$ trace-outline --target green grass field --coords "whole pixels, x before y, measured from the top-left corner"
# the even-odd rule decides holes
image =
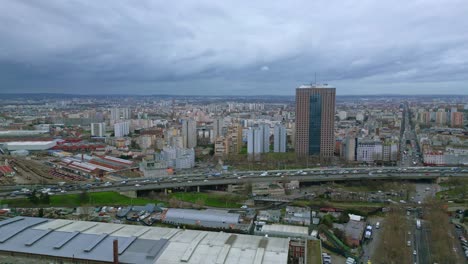
[[[309,263],[322,263],[321,251],[320,240],[308,240],[307,247],[307,258]]]
[[[56,195],[50,196],[50,204],[40,204],[36,205],[30,202],[28,199],[24,198],[1,200],[0,204],[7,204],[11,207],[37,207],[41,206],[60,207],[75,207],[84,205],[101,206],[115,206],[138,205],[144,205],[150,203],[161,203],[157,200],[153,200],[145,198],[130,198],[126,196],[120,194],[116,192],[100,192],[96,193],[88,193],[88,201],[83,203],[80,198],[80,194],[76,194]]]
[[[170,198],[171,198],[186,202],[193,203],[197,203],[203,205],[212,207],[229,208],[237,208],[241,206],[244,199],[240,196],[236,195],[227,195],[212,193],[198,193],[190,192],[186,193],[182,192],[174,193],[170,194]]]

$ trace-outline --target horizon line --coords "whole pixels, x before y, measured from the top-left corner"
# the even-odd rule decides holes
[[[295,96],[295,94],[286,95],[276,94],[265,94],[243,95],[236,95],[228,94],[224,95],[202,94],[198,95],[192,94],[183,95],[177,94],[134,94],[122,93],[100,94],[90,94],[68,93],[42,92],[34,92],[4,93],[0,92],[0,95],[55,95],[78,96],[166,96],[189,97],[195,97],[199,96],[208,97],[245,97],[266,96],[287,97],[291,96]],[[420,93],[412,94],[383,93],[378,94],[336,94],[337,98],[339,96],[468,96],[468,94],[453,93],[441,94],[418,94]]]

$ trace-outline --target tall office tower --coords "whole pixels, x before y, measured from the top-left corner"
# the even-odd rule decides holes
[[[191,119],[183,119],[182,122],[182,132],[183,142],[184,148],[192,148],[196,147],[197,143],[196,123],[195,120]]]
[[[276,124],[274,128],[274,152],[286,152],[286,128],[281,124]]]
[[[223,130],[224,126],[224,121],[222,117],[217,117],[219,118],[214,119],[213,124],[213,131],[212,138],[213,143],[215,141],[217,137],[221,137],[224,136]]]
[[[335,141],[334,134],[335,98],[336,89],[325,84],[326,85],[302,85],[296,89],[296,142],[295,146],[296,154],[301,156],[312,155],[318,155],[321,157],[332,157],[334,154]]]
[[[117,137],[123,137],[129,135],[130,131],[130,122],[126,121],[127,122],[122,122],[114,124],[114,136]]]
[[[91,123],[91,136],[96,137],[104,137],[106,132],[106,127],[105,123]]]

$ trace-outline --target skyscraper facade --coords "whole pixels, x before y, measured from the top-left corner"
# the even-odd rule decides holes
[[[314,155],[318,155],[321,157],[330,157],[334,155],[335,140],[334,135],[335,96],[336,94],[336,89],[327,85],[303,85],[296,89],[296,139],[295,150],[297,154],[301,156]]]

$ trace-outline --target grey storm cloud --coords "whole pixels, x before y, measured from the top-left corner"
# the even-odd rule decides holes
[[[389,93],[430,93],[468,93],[468,2],[464,0],[326,1],[117,1],[63,1],[59,0],[39,1],[5,0],[0,3],[0,92],[29,92],[179,94],[292,94],[299,84],[313,81],[316,72],[319,81],[335,85],[344,94]]]

